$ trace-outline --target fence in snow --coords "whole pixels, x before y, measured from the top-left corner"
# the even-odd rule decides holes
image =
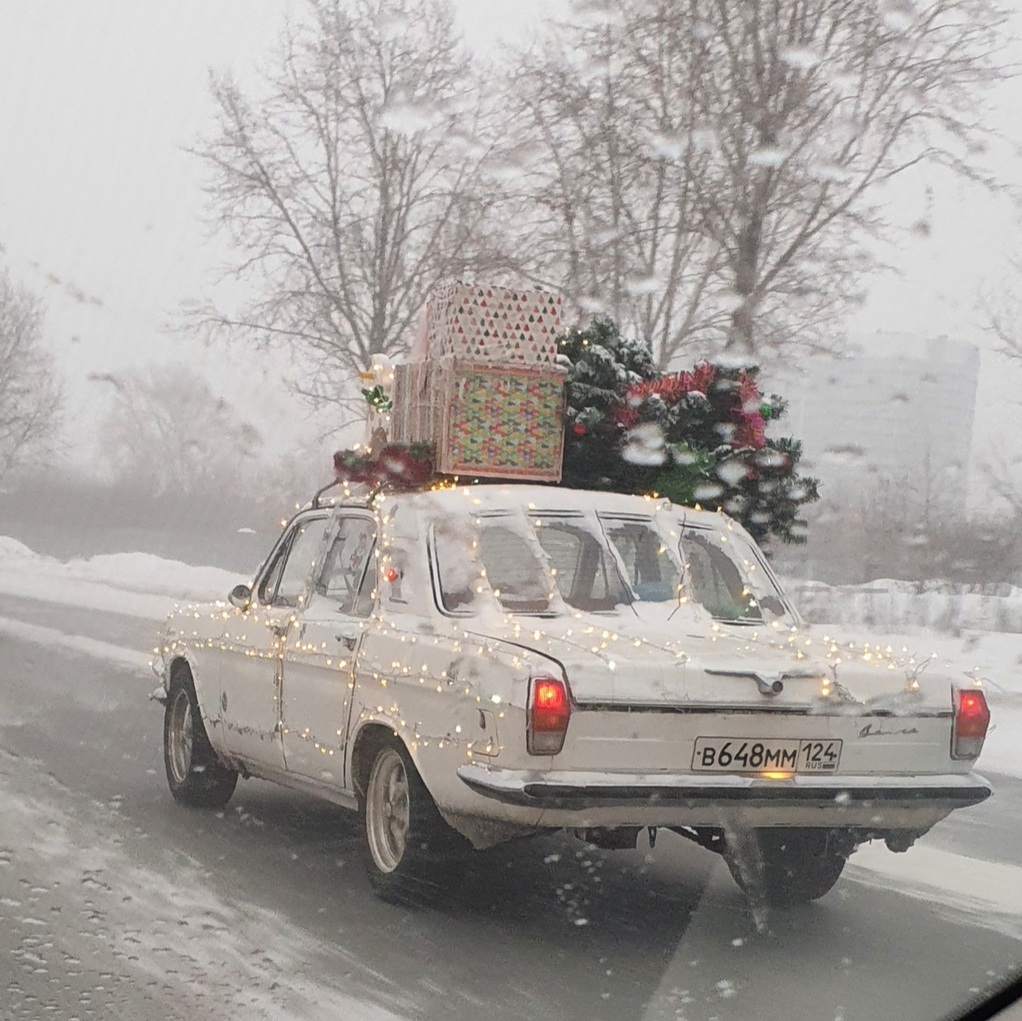
[[[783,584],[806,622],[865,626],[879,630],[895,631],[903,627],[924,627],[948,633],[975,630],[1022,633],[1022,588],[1009,585],[967,585],[938,581],[912,582],[883,579],[860,585],[831,586],[820,582],[788,579]]]

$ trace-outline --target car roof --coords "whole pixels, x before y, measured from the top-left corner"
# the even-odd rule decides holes
[[[701,527],[714,527],[731,520],[721,512],[670,504],[667,499],[654,494],[640,496],[607,491],[573,489],[568,487],[514,483],[484,483],[465,486],[441,486],[427,490],[384,494],[383,499],[396,505],[410,503],[424,509],[428,506],[434,511],[488,513],[515,507],[543,512],[598,512],[649,516],[660,510],[675,510],[684,514],[686,523]],[[316,506],[323,508],[339,507],[370,508],[376,498],[372,493],[348,490],[337,494],[322,493]],[[315,506],[311,503],[302,509],[309,509]]]
[[[394,501],[409,502],[441,511],[448,510],[452,513],[470,512],[483,514],[514,508],[547,512],[583,512],[595,510],[622,513],[650,515],[659,508],[668,506],[668,501],[657,498],[552,486],[496,483],[442,488],[419,493],[393,495]]]

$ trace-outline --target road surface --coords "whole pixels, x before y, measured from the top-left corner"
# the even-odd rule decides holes
[[[0,1019],[175,1018],[510,1019],[823,1019],[938,1018],[1022,967],[1022,909],[1014,908],[1021,889],[1022,781],[996,776],[994,798],[949,819],[903,857],[872,847],[830,895],[804,909],[773,913],[759,933],[740,894],[716,856],[669,833],[631,853],[595,851],[564,835],[519,843],[482,856],[452,882],[449,899],[414,910],[376,900],[361,867],[355,818],[342,811],[257,781],[242,782],[227,810],[212,814],[175,805],[166,788],[161,751],[162,708],[146,699],[156,682],[143,666],[155,629],[144,619],[0,596]],[[909,874],[873,869],[896,856]]]

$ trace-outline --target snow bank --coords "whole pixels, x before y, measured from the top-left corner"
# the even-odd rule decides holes
[[[103,555],[64,562],[38,554],[16,540],[0,535],[0,593],[13,596],[161,620],[171,611],[176,603],[225,599],[230,590],[242,579],[236,574],[213,567],[198,567],[140,552]]]
[[[28,546],[13,538],[5,536],[0,536],[0,563],[6,560],[52,560],[34,552]]]
[[[974,586],[937,581],[916,582],[883,579],[855,586],[833,586],[818,582],[786,580],[783,584],[806,622],[862,626],[875,629],[901,629],[907,627],[918,627],[953,633],[969,629],[1022,634],[1022,589],[1008,585]]]
[[[844,876],[861,882],[925,900],[937,908],[967,916],[972,924],[996,930],[1016,939],[1022,939],[1022,868],[1004,863],[986,861],[918,844],[907,854],[892,854],[879,842],[861,846],[849,860]]]
[[[213,567],[198,567],[144,553],[136,552],[95,556],[86,560],[73,560],[64,565],[68,577],[107,585],[128,591],[171,596],[192,601],[222,598],[240,581],[236,574]]]

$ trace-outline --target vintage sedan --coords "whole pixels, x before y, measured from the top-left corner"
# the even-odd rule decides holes
[[[386,897],[412,897],[448,856],[537,832],[566,827],[600,847],[634,847],[641,829],[666,827],[722,854],[739,884],[762,903],[791,904],[821,896],[835,884],[849,855],[863,840],[880,839],[899,852],[957,807],[978,803],[991,792],[974,770],[990,718],[983,691],[969,680],[940,677],[877,646],[836,647],[805,630],[752,539],[732,520],[656,499],[525,485],[488,485],[357,497],[318,498],[290,522],[250,585],[238,585],[227,602],[185,609],[169,620],[159,659],[166,770],[173,797],[189,805],[223,806],[240,777],[260,777],[331,800],[361,814],[366,864],[375,889]]]

